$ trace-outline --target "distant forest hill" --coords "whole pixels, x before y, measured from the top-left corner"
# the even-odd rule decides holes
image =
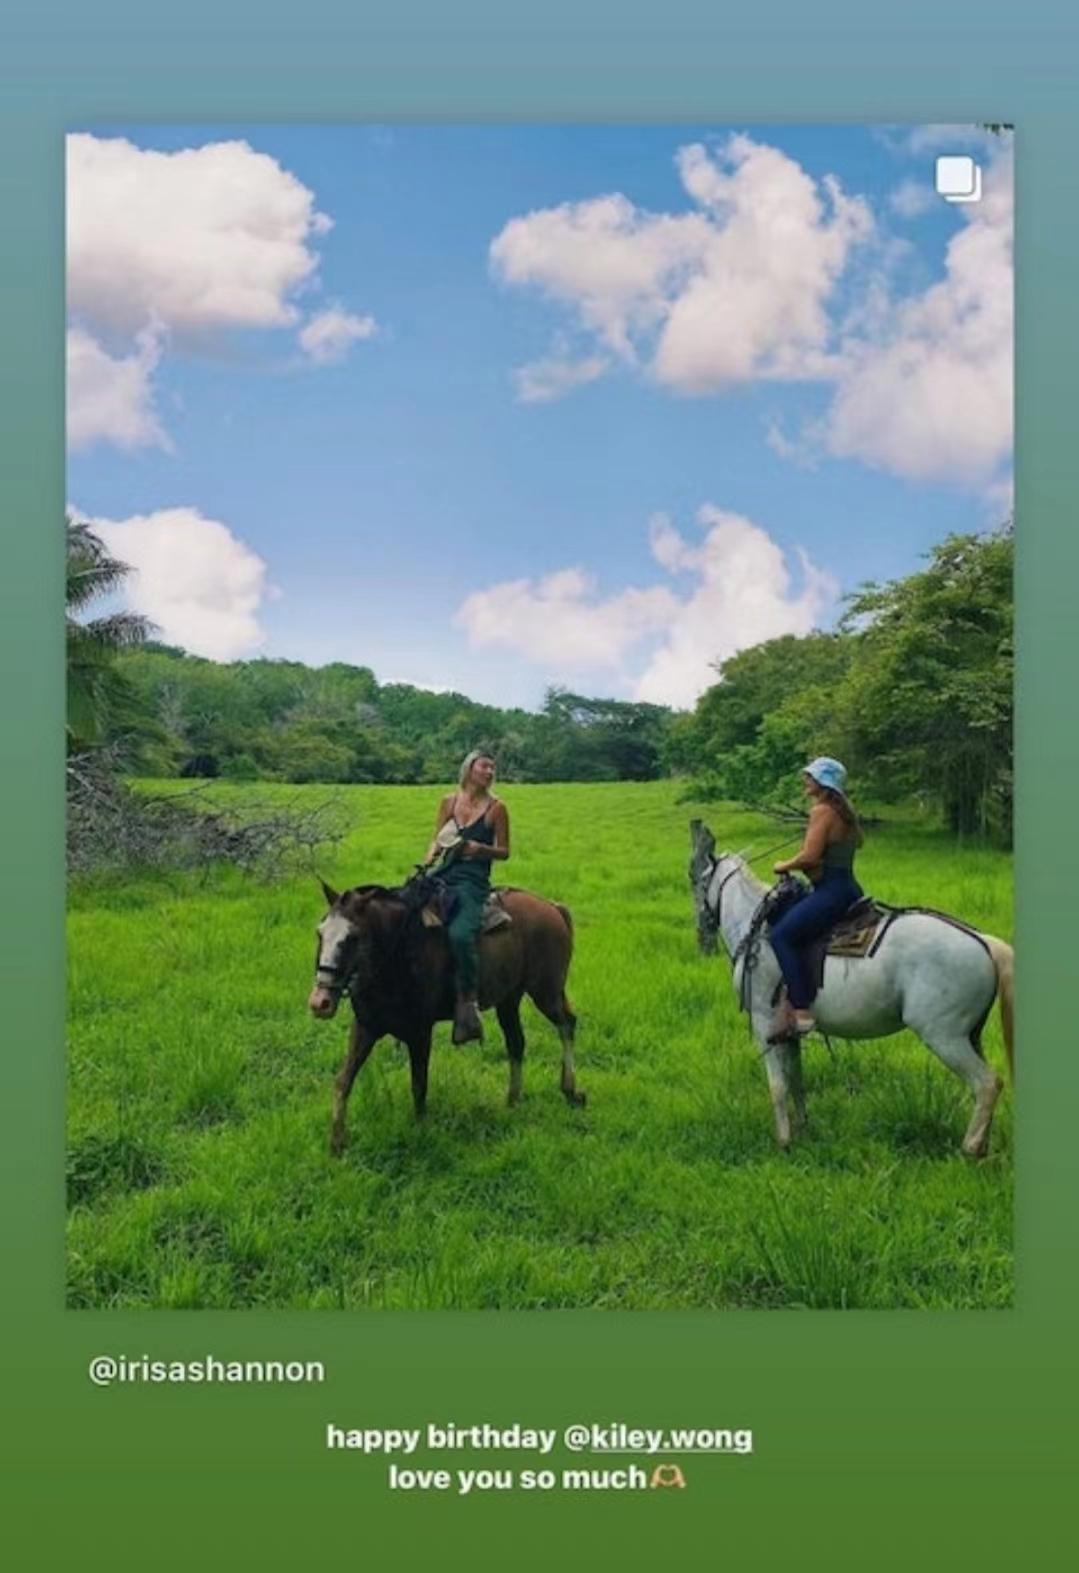
[[[536,782],[648,780],[669,773],[665,745],[675,713],[661,706],[585,697],[552,687],[538,712],[484,705],[456,692],[435,692],[401,683],[380,684],[370,669],[337,662],[317,669],[287,660],[259,659],[222,664],[153,641],[119,655],[115,667],[125,686],[127,703],[112,717],[112,737],[150,774],[296,782],[429,783],[453,780],[464,755],[476,746],[492,750],[503,780]]]
[[[722,663],[692,712],[549,689],[539,712],[482,705],[464,696],[378,682],[371,669],[338,663],[315,669],[290,661],[261,659],[224,665],[150,642],[121,650],[110,665],[108,739],[134,768],[147,773],[303,782],[428,783],[453,780],[462,757],[475,746],[492,750],[502,779],[513,781],[642,781],[673,774],[690,777],[695,795],[769,805],[798,801],[798,771],[808,758],[826,753],[845,761],[855,797],[916,798],[954,831],[1009,842],[1012,816],[1013,632],[1013,538],[1010,525],[985,535],[954,535],[931,551],[925,569],[892,583],[864,585],[849,597],[836,630],[776,638],[741,651]]]

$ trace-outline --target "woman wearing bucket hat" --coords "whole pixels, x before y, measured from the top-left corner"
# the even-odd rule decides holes
[[[453,963],[457,995],[453,1031],[455,1045],[483,1037],[478,1006],[477,987],[478,970],[477,941],[489,889],[491,861],[509,859],[509,818],[504,804],[490,791],[496,768],[492,754],[476,748],[466,755],[459,770],[458,789],[441,800],[436,818],[435,833],[425,860],[431,866],[438,859],[437,876],[453,891],[456,901],[447,929]]]
[[[794,857],[774,864],[776,874],[805,871],[812,885],[810,892],[786,911],[771,930],[770,937],[786,983],[788,1008],[778,1036],[811,1032],[816,1024],[809,1008],[817,991],[806,964],[805,949],[808,942],[825,931],[864,894],[853,874],[854,855],[864,839],[858,818],[843,789],[847,772],[840,762],[824,755],[811,761],[802,771],[803,787],[812,804],[803,845]]]

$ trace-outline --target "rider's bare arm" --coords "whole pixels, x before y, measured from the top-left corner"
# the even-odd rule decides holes
[[[830,840],[833,823],[838,817],[829,805],[817,803],[810,811],[807,828],[802,847],[794,857],[774,864],[774,872],[781,873],[802,870],[809,871],[819,866]]]

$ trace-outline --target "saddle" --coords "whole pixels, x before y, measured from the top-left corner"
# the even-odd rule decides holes
[[[440,885],[420,910],[420,920],[425,928],[442,927],[450,921],[456,903],[452,891]],[[502,903],[502,890],[492,890],[486,899],[481,920],[480,931],[482,935],[512,924],[512,917]]]
[[[891,922],[903,910],[882,903],[869,896],[863,896],[842,914],[833,925],[806,945],[803,952],[807,969],[817,989],[822,986],[825,960],[829,955],[851,959],[860,959],[875,954]],[[782,881],[765,899],[763,916],[769,928],[807,893],[805,887],[794,881]],[[776,992],[776,1000],[781,992],[781,986]]]
[[[817,988],[822,987],[825,959],[828,955],[858,959],[874,954],[898,910],[880,903],[870,896],[864,896],[846,911],[829,930],[810,942],[805,951],[807,966]]]

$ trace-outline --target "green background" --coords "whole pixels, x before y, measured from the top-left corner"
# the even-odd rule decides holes
[[[1077,708],[1074,356],[1079,325],[1075,26],[1056,8],[909,4],[886,13],[863,5],[767,0],[733,16],[702,4],[653,7],[549,3],[517,16],[505,5],[307,4],[297,11],[201,1],[159,16],[145,5],[46,3],[0,38],[0,292],[4,321],[0,375],[2,766],[4,869],[0,938],[2,988],[3,1408],[13,1508],[26,1537],[14,1566],[301,1565],[322,1556],[410,1568],[466,1559],[475,1568],[619,1560],[629,1567],[737,1560],[750,1567],[855,1567],[918,1558],[922,1567],[1008,1567],[1064,1525],[1065,1469],[1074,1462],[1076,1097],[1079,1075],[1072,1000]],[[63,1311],[62,585],[63,441],[62,136],[67,126],[126,118],[161,121],[414,119],[1015,121],[1017,133],[1019,671],[1017,1308],[1009,1313],[486,1314],[89,1314]],[[752,1426],[755,1456],[691,1460],[685,1492],[455,1496],[387,1493],[384,1462],[323,1451],[324,1425],[419,1424],[426,1420],[554,1425],[577,1421]],[[84,1367],[95,1352],[178,1357],[212,1352],[222,1357],[323,1358],[327,1385],[308,1389],[91,1388]],[[473,1462],[532,1464],[508,1455]]]

